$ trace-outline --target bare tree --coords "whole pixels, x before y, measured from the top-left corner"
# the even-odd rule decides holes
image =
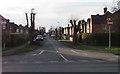
[[[113,0],[111,8],[111,10],[113,13],[119,10],[120,8],[120,1],[118,0]]]
[[[51,26],[49,30],[49,35],[51,36],[55,30],[53,26]]]
[[[80,22],[80,19],[77,23],[77,19],[72,19],[69,21],[74,29],[73,36],[73,43],[76,44],[78,43],[78,37],[77,33],[80,29],[81,20]]]
[[[31,18],[30,19],[31,25],[29,29],[29,35],[31,44],[32,43],[35,36],[35,13],[33,12],[34,8],[30,10],[32,11],[31,12],[30,15],[31,13]],[[26,27],[28,28],[29,24],[27,12],[26,14],[25,12],[27,23]]]
[[[28,14],[26,13],[25,12],[27,24],[26,26],[28,29],[29,23],[28,18]]]
[[[82,41],[82,34],[84,30],[85,26],[85,20],[84,19],[80,20],[80,17],[76,15],[71,15],[69,19],[69,21],[74,30],[73,31],[73,43],[76,44],[79,42],[81,43]]]

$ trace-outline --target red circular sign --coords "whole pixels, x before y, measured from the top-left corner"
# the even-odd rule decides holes
[[[113,26],[113,21],[111,19],[107,21],[107,25],[111,26],[112,24]]]

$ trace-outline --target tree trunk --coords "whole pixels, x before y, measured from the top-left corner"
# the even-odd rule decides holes
[[[73,43],[76,44],[78,43],[78,37],[77,32],[75,26],[74,28],[74,32],[73,39]]]
[[[74,19],[74,32],[73,39],[73,43],[76,44],[78,43],[78,39],[77,30],[76,21]]]

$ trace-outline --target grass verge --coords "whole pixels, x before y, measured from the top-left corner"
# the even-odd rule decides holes
[[[7,51],[5,50],[13,49],[9,47],[7,48],[2,48],[2,51]]]
[[[88,47],[83,45],[77,44],[75,44],[68,40],[58,40],[58,41],[66,43],[70,45],[71,47],[83,50],[88,50],[95,51],[96,49]]]
[[[120,51],[120,47],[115,46],[117,47],[113,47],[109,48],[108,46],[98,46],[98,48],[101,48],[105,50],[111,50],[116,51]]]
[[[35,50],[38,46],[39,45],[28,44],[30,45],[26,45],[26,46],[15,51],[15,55],[16,54],[27,52]]]
[[[120,47],[111,47],[109,50],[108,46],[91,46],[93,47],[89,46],[80,44],[75,44],[68,40],[57,40],[61,42],[67,43],[71,46],[78,49],[85,50],[97,51],[99,49],[107,50],[118,51],[120,50]]]
[[[69,40],[59,40],[57,41],[68,43],[73,43]]]

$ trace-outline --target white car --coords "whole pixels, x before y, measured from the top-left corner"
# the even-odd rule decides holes
[[[38,40],[43,41],[43,39],[44,39],[42,35],[37,35],[36,40],[36,41],[40,41]]]
[[[51,37],[55,37],[55,35],[51,35]]]

